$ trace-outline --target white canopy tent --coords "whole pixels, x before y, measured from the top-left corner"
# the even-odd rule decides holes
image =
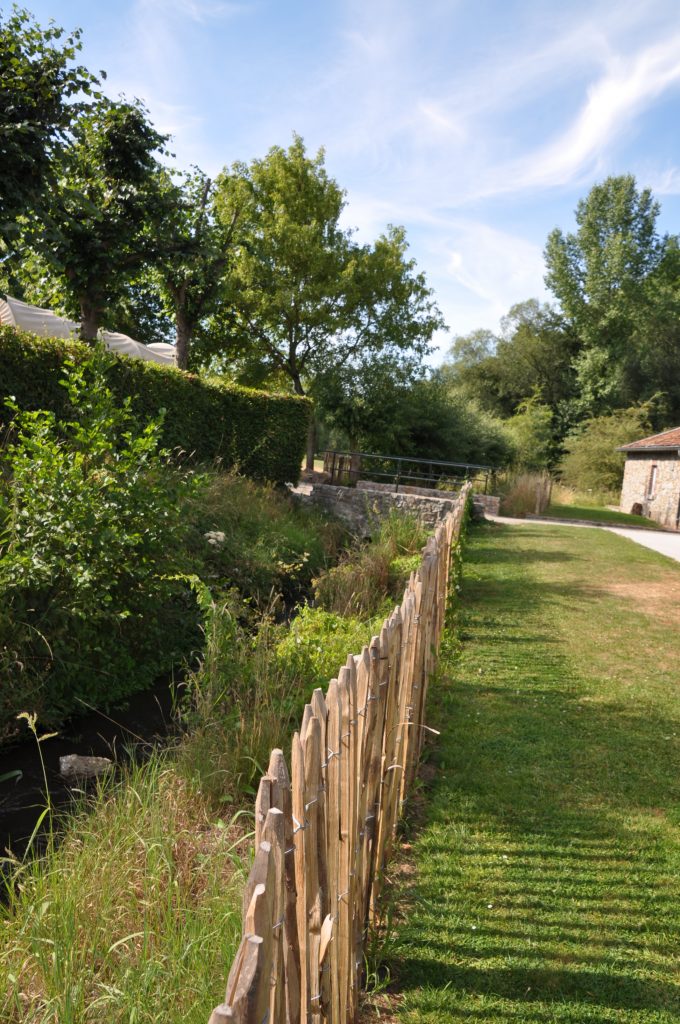
[[[66,318],[58,316],[51,311],[33,306],[6,295],[5,299],[0,298],[0,323],[15,326],[43,337],[67,338],[77,338],[79,333],[79,324]],[[162,343],[142,344],[121,333],[100,331],[100,336],[106,348],[114,353],[157,362],[168,365],[175,365],[175,349],[173,345]]]

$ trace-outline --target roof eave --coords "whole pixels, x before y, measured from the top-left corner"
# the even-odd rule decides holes
[[[623,446],[617,447],[617,451],[625,452],[627,454],[634,454],[638,452],[662,452],[675,453],[680,457],[680,449],[676,445],[668,446],[656,445],[658,446],[640,446],[636,447],[628,446]]]

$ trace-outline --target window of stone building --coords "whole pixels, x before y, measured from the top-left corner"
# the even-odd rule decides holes
[[[656,485],[657,479],[658,467],[655,463],[651,468],[647,492],[648,499],[653,499],[655,495]]]

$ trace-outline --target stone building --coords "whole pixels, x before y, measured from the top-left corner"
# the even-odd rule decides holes
[[[626,459],[620,506],[623,511],[640,513],[669,528],[680,529],[680,427],[625,445],[617,450],[626,452]]]

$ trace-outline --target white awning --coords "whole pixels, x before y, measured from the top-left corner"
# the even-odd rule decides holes
[[[77,322],[56,315],[52,311],[36,307],[7,296],[4,300],[0,298],[0,324],[13,325],[42,337],[67,338],[78,338],[80,326]],[[142,344],[121,333],[100,331],[99,335],[107,349],[115,353],[169,365],[175,365],[175,347],[165,343]]]

